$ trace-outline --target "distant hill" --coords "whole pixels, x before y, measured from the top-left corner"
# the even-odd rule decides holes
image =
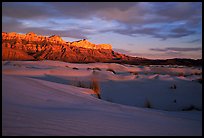
[[[65,42],[60,36],[54,35],[47,37],[38,35],[32,32],[25,34],[20,34],[13,32],[10,33],[2,32],[2,60],[57,60],[61,61],[79,63],[102,62],[126,63],[127,64],[143,64],[147,65],[152,64],[167,64],[190,65],[202,65],[202,60],[184,59],[178,59],[156,60],[152,60],[144,58],[137,57],[133,57],[113,51],[111,44],[94,44],[85,39],[77,41],[71,42]]]

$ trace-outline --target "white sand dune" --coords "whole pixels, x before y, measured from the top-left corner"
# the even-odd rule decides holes
[[[154,109],[144,108],[134,101],[143,102],[148,94],[153,105],[162,108],[166,106],[172,108],[166,101],[171,101],[175,93],[170,89],[165,88],[173,81],[177,82],[178,86],[176,90],[178,102],[176,107],[181,108],[185,105],[191,104],[200,105],[202,101],[202,97],[196,97],[200,95],[203,87],[197,82],[191,81],[194,77],[184,80],[180,79],[175,76],[165,75],[149,75],[115,74],[105,70],[110,67],[119,72],[127,72],[139,68],[142,73],[144,68],[136,67],[131,67],[115,64],[102,63],[82,64],[77,64],[54,61],[4,61],[2,69],[2,136],[13,135],[63,135],[77,135],[90,136],[103,135],[107,136],[132,135],[146,135],[191,136],[202,135],[202,111],[193,110],[191,111],[167,111]],[[77,87],[66,84],[66,81],[77,79],[86,81],[93,77],[92,70],[87,70],[88,66],[90,68],[99,67],[103,71],[96,71],[95,77],[97,77],[100,83],[102,97],[109,98],[112,102],[98,99],[92,96],[94,92],[90,89]],[[193,89],[197,89],[196,95],[192,93]],[[161,99],[163,90],[169,94],[163,93],[163,99]],[[71,69],[76,66],[79,70]],[[131,106],[126,103],[129,99]],[[182,99],[183,96],[188,99]],[[139,105],[132,105],[131,104],[137,104]],[[122,103],[126,105],[116,103]]]

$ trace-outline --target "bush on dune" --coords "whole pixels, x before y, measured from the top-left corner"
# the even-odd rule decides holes
[[[152,106],[149,100],[147,99],[146,98],[144,105],[145,108],[152,108]]]
[[[78,70],[80,70],[78,68],[74,67],[71,69]]]
[[[96,67],[94,68],[93,69],[93,70],[97,70],[101,71],[101,69],[97,67]]]
[[[112,69],[109,68],[105,71],[110,71],[114,73],[115,74],[117,73]]]
[[[185,73],[182,72],[178,73],[178,76],[184,76],[184,74]]]
[[[172,89],[176,89],[178,87],[174,84],[169,88]]]
[[[93,90],[98,98],[101,99],[100,94],[100,90],[99,81],[98,83],[97,79],[93,78],[91,81],[90,88],[91,89]]]
[[[13,64],[13,66],[21,67],[21,65],[19,64]]]
[[[202,75],[202,73],[195,72],[194,75]]]
[[[77,87],[84,88],[92,89],[94,92],[94,93],[97,97],[97,98],[101,99],[100,92],[100,88],[98,80],[96,78],[92,78],[91,82],[90,83],[82,82],[84,81],[75,80],[70,82],[69,84]]]
[[[134,75],[138,75],[138,72],[134,71],[136,72],[128,72]]]
[[[195,105],[190,105],[190,106],[182,109],[182,111],[190,111],[194,110],[201,111],[203,109],[200,109],[194,106]]]
[[[202,84],[202,78],[201,78],[197,80],[198,82]]]
[[[79,87],[83,88],[87,88],[86,84],[80,81],[79,80],[76,86]]]

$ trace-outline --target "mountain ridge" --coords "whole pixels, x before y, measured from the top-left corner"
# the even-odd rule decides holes
[[[60,36],[56,35],[52,35],[47,37],[35,34],[34,32],[30,32],[26,34],[20,34],[13,32],[8,33],[6,32],[2,32],[2,60],[57,60],[66,62],[79,63],[102,62],[108,62],[119,63],[139,65],[139,64],[148,65],[152,64],[155,65],[168,65],[166,64],[173,65],[185,65],[192,66],[202,65],[202,59],[195,60],[191,59],[176,59],[178,58],[162,60],[160,59],[155,60],[151,60],[146,58],[137,57],[133,57],[113,51],[111,44],[94,44],[85,39],[80,40],[71,42],[67,42],[63,40]]]
[[[32,32],[30,32],[26,34],[19,34],[15,32],[8,33],[4,32],[2,32],[2,49],[4,54],[2,56],[4,61],[5,60],[28,60],[32,59],[33,56],[33,60],[44,60],[42,59],[51,60],[59,60],[67,62],[112,62],[120,60],[129,60],[133,58],[124,54],[116,53],[118,52],[113,51],[112,46],[109,44],[94,44],[90,42],[86,39],[81,40],[72,42],[65,42],[61,37],[56,35],[52,35],[48,37],[38,35]],[[20,52],[25,54],[20,54],[19,56],[15,57],[13,56]]]

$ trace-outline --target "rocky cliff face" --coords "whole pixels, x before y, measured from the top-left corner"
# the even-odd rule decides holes
[[[112,62],[119,63],[134,64],[136,65],[141,64],[146,65],[150,65],[154,64],[159,65],[171,64],[172,65],[176,64],[179,65],[194,66],[198,66],[202,65],[202,59],[197,60],[187,59],[178,59],[156,60],[151,60],[143,58],[133,57],[118,53],[112,50],[112,46],[108,44],[94,44],[85,39],[73,42],[66,42],[59,36],[53,35],[49,37],[41,36],[36,34],[32,32],[25,34],[18,34],[14,32],[8,33],[2,31],[2,60],[56,60],[68,62],[79,62],[83,63],[92,62]]]
[[[81,47],[85,48],[94,49],[112,49],[112,46],[109,44],[101,44],[95,45],[97,44],[92,44],[92,43],[85,39],[84,39],[82,40],[81,40],[73,42],[70,43],[71,46]]]
[[[116,60],[122,60],[120,59],[127,60],[131,58],[128,56],[114,52],[111,45],[107,44],[94,44],[85,39],[83,40],[76,41],[72,42],[65,42],[61,37],[54,35],[48,37],[36,35],[36,34],[32,32],[25,34],[18,34],[14,32],[9,33],[3,32],[2,33],[2,56],[3,60],[41,60],[45,59],[50,60],[58,60],[72,62],[110,62]]]

